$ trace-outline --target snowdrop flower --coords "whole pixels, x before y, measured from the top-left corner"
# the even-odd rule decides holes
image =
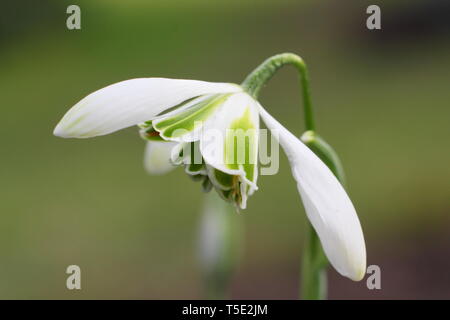
[[[144,166],[153,173],[164,173],[171,169],[168,159],[173,163],[184,166],[186,172],[195,180],[200,180],[205,190],[215,189],[221,197],[244,209],[248,199],[257,189],[258,172],[257,167],[259,121],[260,117],[269,129],[277,132],[277,137],[289,160],[294,178],[308,217],[319,237],[328,259],[339,273],[354,280],[361,280],[365,273],[366,254],[364,240],[360,224],[354,208],[344,189],[330,170],[313,152],[269,114],[252,95],[248,93],[245,87],[235,84],[161,78],[138,78],[113,84],[88,95],[69,110],[55,128],[54,135],[66,138],[87,138],[104,135],[139,124],[141,136],[148,140]],[[235,154],[231,155],[235,139],[234,132],[240,130],[246,133],[246,142],[237,147],[245,151],[245,161],[237,163]],[[214,137],[201,133],[209,131],[220,133]],[[200,158],[192,162],[195,156]]]

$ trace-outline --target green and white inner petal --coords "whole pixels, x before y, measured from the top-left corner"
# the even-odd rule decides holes
[[[180,109],[174,111],[169,114],[160,116],[152,122],[153,127],[158,131],[164,140],[190,142],[199,140],[199,134],[205,123],[214,113],[228,98],[230,94],[220,94],[218,95],[211,95],[203,97],[192,102],[189,102],[187,106],[181,106]]]
[[[193,142],[183,143],[183,148],[182,152],[183,162],[185,166],[185,172],[192,176],[199,176],[197,175],[207,176],[207,170],[199,149],[199,141]]]
[[[171,162],[175,165],[179,165],[184,166],[184,170],[193,181],[200,181],[204,192],[208,192],[213,188],[213,184],[209,178],[208,173],[207,167],[200,153],[199,148],[199,140],[194,142],[166,142],[169,143],[175,143],[176,145],[172,150],[171,158]]]
[[[151,120],[144,123],[138,125],[140,129],[139,133],[144,140],[153,141],[166,141],[160,135],[158,131],[154,129],[153,125]]]
[[[242,177],[246,183],[256,188],[257,172],[258,139],[259,131],[259,118],[257,105],[255,100],[245,93],[238,93],[230,96],[204,125],[204,129],[201,136],[200,145],[200,150],[207,164],[223,172],[233,175],[238,175]]]
[[[224,199],[235,202],[240,208],[245,208],[247,197],[256,190],[259,123],[258,109],[255,100],[245,93],[237,93],[235,94],[222,94],[205,96],[200,100],[189,101],[187,106],[180,105],[180,109],[158,117],[152,121],[142,125],[144,137],[152,139],[156,136],[165,140],[181,142],[178,146],[173,149],[172,158],[173,163],[185,166],[185,171],[195,179],[205,175],[218,192]],[[201,156],[196,155],[195,160],[192,156],[191,146],[196,152],[200,146]]]
[[[257,106],[255,100],[245,93],[237,93],[230,96],[205,123],[200,140],[200,150],[205,160],[206,164],[222,174],[217,174],[214,170],[209,170],[210,179],[215,183],[219,190],[226,191],[232,190],[231,194],[228,192],[218,192],[224,197],[231,197],[238,203],[241,208],[245,208],[246,204],[247,195],[252,194],[257,188],[256,184],[257,180],[257,165],[259,126],[259,118]]]

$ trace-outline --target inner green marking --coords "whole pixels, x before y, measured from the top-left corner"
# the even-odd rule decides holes
[[[164,137],[179,137],[187,132],[184,130],[190,131],[194,130],[197,121],[205,121],[231,94],[223,94],[211,98],[201,102],[193,106],[187,110],[154,124],[155,129],[159,131]]]
[[[256,161],[257,135],[254,124],[251,119],[250,107],[247,107],[242,117],[232,122],[229,129],[226,132],[224,148],[224,155],[225,165],[232,170],[238,170],[242,167],[248,180],[253,181]]]
[[[141,137],[146,140],[153,141],[166,141],[160,136],[159,132],[154,129],[151,121],[148,121],[144,123],[139,125],[142,129],[140,131]]]

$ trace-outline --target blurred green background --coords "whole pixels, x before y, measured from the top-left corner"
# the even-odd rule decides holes
[[[318,131],[336,148],[345,165],[349,193],[358,211],[366,237],[369,264],[378,264],[382,272],[382,290],[368,290],[364,281],[356,283],[341,277],[330,268],[330,298],[402,299],[419,298],[450,298],[450,173],[449,130],[450,106],[450,9],[446,1],[377,1],[382,9],[382,31],[368,31],[365,26],[367,1],[334,2],[330,1],[239,0],[216,1],[199,0],[183,1],[3,1],[0,13],[1,172],[0,195],[0,299],[52,298],[71,299],[87,298],[182,299],[203,298],[201,278],[196,255],[196,242],[203,195],[198,184],[194,184],[180,169],[160,178],[146,175],[142,165],[144,145],[135,127],[91,140],[69,140],[53,137],[53,128],[67,110],[88,93],[112,83],[131,78],[154,76],[240,83],[248,73],[268,56],[288,51],[301,55],[309,64]],[[297,297],[298,280],[305,216],[286,158],[282,156],[279,175],[260,177],[260,190],[250,199],[248,209],[239,216],[245,229],[242,260],[233,284],[232,298],[293,299]],[[286,68],[279,72],[261,94],[262,104],[296,134],[301,135],[303,126],[297,76],[292,68]],[[82,272],[82,291],[67,291],[65,269],[70,264],[80,265]],[[81,31],[66,29],[66,8],[70,3],[81,6]]]

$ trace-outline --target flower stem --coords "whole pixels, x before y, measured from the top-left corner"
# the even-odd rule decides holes
[[[327,282],[326,267],[328,262],[324,254],[318,237],[312,225],[309,222],[307,223],[305,240],[303,252],[301,272],[301,288],[300,293],[302,298],[308,300],[319,300],[326,299],[327,291]]]
[[[303,109],[306,132],[303,139],[305,143],[333,172],[343,184],[344,178],[341,163],[335,152],[325,141],[315,134],[315,125],[311,97],[308,71],[305,63],[301,57],[291,53],[283,53],[271,57],[266,60],[251,73],[247,77],[242,84],[243,88],[256,99],[261,89],[264,85],[279,69],[285,65],[293,65],[299,71],[303,103]],[[328,263],[317,235],[311,224],[307,221],[307,227],[304,248],[301,272],[301,296],[305,299],[325,299],[327,290],[326,268]]]
[[[242,84],[242,87],[250,94],[257,99],[259,92],[265,83],[272,78],[276,71],[285,65],[293,65],[299,72],[301,79],[301,89],[303,93],[303,98],[305,129],[308,130],[315,130],[313,111],[312,107],[308,71],[305,63],[302,58],[297,55],[290,53],[282,53],[268,58],[251,73],[247,77]]]
[[[208,299],[215,300],[219,299],[221,300],[230,298],[230,287],[232,278],[238,262],[241,236],[240,229],[239,218],[236,214],[234,206],[229,203],[224,201],[218,196],[216,192],[209,192],[205,197],[205,201],[200,229],[200,259],[203,272],[205,294]]]

